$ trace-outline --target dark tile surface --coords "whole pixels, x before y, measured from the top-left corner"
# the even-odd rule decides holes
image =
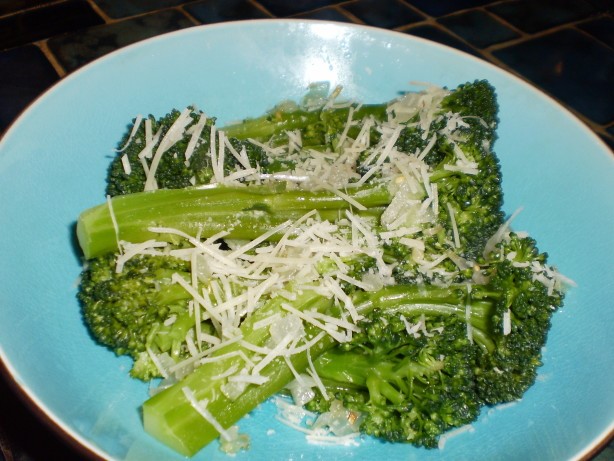
[[[585,18],[596,10],[593,5],[583,0],[514,0],[496,4],[488,9],[523,31],[533,33],[572,21],[577,21]]]
[[[259,3],[265,7],[271,13],[276,16],[282,17],[289,16],[332,5],[341,3],[345,0],[260,0]]]
[[[607,17],[603,16],[593,20],[587,21],[577,26],[578,27],[614,49],[614,19],[611,17]]]
[[[470,46],[466,44],[452,35],[436,27],[429,25],[422,26],[418,26],[407,30],[406,33],[420,37],[443,44],[467,53],[478,56],[480,55]]]
[[[569,29],[560,31],[496,51],[494,55],[521,74],[551,94],[597,123],[606,124],[614,120],[614,91],[612,91],[612,79],[614,75],[614,50],[596,41],[592,40],[579,31]]]
[[[115,0],[96,0],[96,3],[104,13],[113,18],[124,18],[130,16],[151,12],[166,8],[180,5],[188,2],[190,0],[123,0],[119,1]]]
[[[343,14],[342,12],[334,8],[323,8],[305,13],[293,16],[293,18],[306,19],[323,20],[341,22],[352,22],[348,16]]]
[[[493,3],[492,0],[413,0],[408,2],[428,15],[436,17],[471,8],[477,7],[488,4]]]
[[[487,12],[480,10],[471,10],[441,18],[437,21],[471,44],[479,48],[486,48],[492,45],[514,39],[520,37],[519,33],[507,26]]]
[[[50,63],[37,46],[33,45],[28,45],[23,47],[14,48],[6,51],[0,51],[0,90],[0,133],[4,131],[23,109],[46,89],[60,78]]]
[[[98,15],[86,1],[76,0],[46,6],[7,16],[0,20],[0,49],[6,49],[64,33],[103,23],[103,19]]]
[[[46,4],[53,3],[49,0],[2,0],[0,3],[0,16],[10,13],[12,13],[27,9],[36,8]]]
[[[103,26],[90,28],[71,34],[49,40],[48,45],[66,71],[71,71],[97,58],[126,45],[167,32],[189,27],[194,25],[187,17],[177,10],[165,10],[160,12],[129,19]]]
[[[202,23],[213,23],[234,20],[255,19],[270,18],[271,16],[265,13],[263,10],[247,0],[207,0],[186,6],[184,9]]]
[[[40,461],[54,459],[65,461],[82,461],[86,459],[61,438],[36,416],[24,402],[15,395],[0,373],[0,440],[10,444],[12,457],[3,457],[3,451],[0,451],[0,460],[27,461]],[[20,418],[15,418],[15,415],[20,415]],[[4,448],[3,444],[0,448]]]
[[[360,0],[343,6],[344,9],[352,14],[366,24],[384,28],[395,28],[420,21],[424,19],[422,15],[411,9],[403,2],[396,0]]]

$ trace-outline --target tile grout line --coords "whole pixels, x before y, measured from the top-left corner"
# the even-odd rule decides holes
[[[105,22],[107,24],[114,22],[113,18],[109,17],[98,5],[95,1],[91,0],[86,0],[86,1],[92,8]]]
[[[35,5],[36,6],[22,8],[18,10],[7,13],[3,15],[0,15],[0,19],[3,19],[11,17],[20,15],[20,14],[38,10],[64,3],[67,3],[67,0],[51,0],[43,4]]]
[[[267,15],[271,18],[276,18],[276,16],[266,8],[266,7],[255,0],[248,0],[248,3],[252,5]]]
[[[190,21],[196,26],[203,25],[203,23],[199,21],[187,11],[186,11],[184,7],[186,5],[178,5],[175,9],[182,14]]]
[[[60,63],[57,58],[50,49],[47,43],[48,39],[47,39],[32,43],[39,48],[50,63],[61,79],[65,77],[68,73]]]

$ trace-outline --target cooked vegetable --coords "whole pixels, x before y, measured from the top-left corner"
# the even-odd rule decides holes
[[[249,445],[233,425],[257,405],[279,392],[291,392],[297,403],[323,414],[314,427],[345,438],[355,430],[387,440],[434,448],[441,433],[474,422],[483,406],[518,400],[534,382],[553,313],[562,304],[564,280],[550,265],[529,236],[513,233],[502,209],[503,197],[498,159],[492,150],[498,124],[496,94],[487,81],[475,81],[450,90],[432,87],[383,104],[365,105],[337,101],[338,91],[323,95],[321,86],[314,88],[300,105],[283,102],[266,115],[217,129],[215,120],[192,108],[172,112],[161,119],[137,117],[108,173],[107,201],[81,213],[76,229],[86,260],[79,297],[87,325],[98,342],[135,360],[131,375],[139,379],[163,378],[154,395],[142,405],[145,430],[187,457],[221,435],[222,449],[231,453]],[[341,430],[338,414],[349,419]]]

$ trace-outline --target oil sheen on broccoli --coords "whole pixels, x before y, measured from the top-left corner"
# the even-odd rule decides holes
[[[314,84],[301,102],[282,102],[263,115],[219,127],[216,118],[192,107],[160,117],[136,117],[123,137],[107,173],[106,199],[78,216],[77,235],[85,260],[79,293],[83,317],[94,340],[117,354],[133,358],[132,378],[157,382],[141,408],[146,432],[183,455],[190,457],[215,439],[228,454],[248,448],[249,438],[237,431],[242,417],[274,395],[292,395],[296,404],[327,418],[325,426],[329,440],[347,436],[349,430],[388,441],[435,449],[442,434],[476,421],[484,407],[519,400],[536,381],[553,314],[563,304],[565,281],[527,233],[514,231],[504,209],[501,168],[494,150],[499,120],[495,89],[486,81],[476,80],[450,89],[430,86],[383,103],[363,104],[341,99],[340,90]]]

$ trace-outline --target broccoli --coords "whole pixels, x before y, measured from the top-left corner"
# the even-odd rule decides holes
[[[157,256],[141,255],[127,261],[120,273],[116,271],[116,258],[114,254],[106,254],[100,257],[92,259],[82,273],[80,290],[78,296],[83,308],[83,314],[93,336],[100,343],[110,348],[118,355],[129,355],[136,361],[130,375],[136,378],[147,380],[159,376],[159,372],[151,361],[151,357],[147,353],[148,349],[161,353],[167,353],[176,359],[188,356],[183,345],[186,334],[194,324],[194,317],[187,315],[189,298],[188,293],[178,285],[172,282],[172,274],[178,274],[184,277],[190,277],[190,267],[185,261],[167,256]],[[166,323],[169,318],[176,319],[172,324]]]
[[[409,442],[430,448],[437,446],[438,436],[447,430],[470,423],[476,419],[482,406],[518,400],[534,382],[554,310],[562,304],[562,292],[552,284],[550,288],[538,280],[547,271],[545,254],[538,253],[534,240],[511,233],[487,256],[479,270],[484,281],[446,287],[424,286],[417,288],[419,296],[412,300],[412,286],[399,285],[387,295],[395,301],[390,305],[381,297],[378,306],[361,323],[361,332],[350,341],[322,354],[315,362],[315,368],[332,395],[350,409],[358,411],[364,416],[360,431],[391,441]],[[307,408],[325,412],[330,402],[319,395]],[[503,318],[509,314],[509,324]]]
[[[329,394],[342,402],[346,408],[357,411],[362,415],[360,432],[393,442],[410,442],[419,446],[433,447],[437,445],[437,437],[447,430],[473,422],[481,410],[481,400],[476,390],[473,367],[476,351],[467,337],[465,320],[455,315],[430,315],[427,320],[415,315],[401,316],[397,313],[382,312],[378,309],[370,313],[361,323],[361,333],[353,337],[351,341],[321,355],[315,363],[316,371],[325,384]],[[323,412],[328,410],[331,400],[324,400],[321,395],[307,404],[308,409]],[[420,326],[420,330],[410,334],[407,325]]]
[[[562,304],[562,293],[557,287],[550,290],[538,279],[548,272],[544,254],[539,253],[531,238],[508,234],[485,260],[480,272],[484,283],[470,282],[443,287],[432,285],[394,285],[372,292],[356,291],[352,296],[355,307],[364,317],[359,323],[360,331],[348,342],[337,343],[328,336],[311,349],[315,370],[331,395],[362,415],[361,432],[389,441],[410,443],[431,448],[437,446],[438,437],[447,430],[473,422],[484,405],[518,400],[533,383],[553,311]],[[208,363],[198,368],[182,383],[151,398],[144,404],[144,418],[147,430],[185,455],[190,455],[219,434],[211,423],[198,417],[198,412],[182,393],[184,388],[194,389],[197,401],[207,401],[207,408],[218,416],[218,423],[228,428],[266,397],[281,390],[292,378],[292,374],[280,356],[261,372],[270,379],[264,385],[251,387],[233,400],[218,390],[223,381],[200,385],[208,377],[222,373],[229,364]],[[300,297],[295,303],[307,312],[316,304],[335,314],[329,299],[310,292],[307,304]],[[327,411],[331,401],[320,395],[307,406],[320,412]],[[240,337],[246,339],[255,334],[252,322],[242,324]],[[305,356],[293,354],[292,359],[295,368],[305,367]],[[240,346],[232,345],[218,353],[224,355]],[[263,309],[268,315],[277,303],[273,302]],[[509,328],[504,319],[509,311]],[[525,254],[516,253],[521,248]]]
[[[324,413],[334,400],[360,415],[360,432],[387,440],[434,448],[441,433],[475,421],[483,406],[516,400],[534,383],[553,314],[563,301],[561,279],[531,237],[511,232],[505,218],[499,161],[492,148],[499,118],[495,90],[487,81],[474,81],[451,90],[432,87],[380,104],[364,105],[336,100],[339,91],[324,95],[315,87],[301,104],[283,103],[261,116],[217,129],[215,120],[192,108],[173,112],[160,119],[135,120],[109,170],[106,202],[82,212],[77,223],[77,236],[86,261],[79,294],[85,322],[96,340],[116,353],[133,357],[132,376],[143,380],[163,378],[155,394],[143,404],[143,425],[150,434],[188,457],[220,435],[230,445],[236,434],[233,424],[259,404],[309,373],[317,384],[308,407]]]
[[[226,139],[219,137],[215,129],[215,118],[209,118],[202,112],[191,107],[182,112],[175,110],[157,120],[151,115],[141,121],[133,120],[133,125],[136,129],[126,133],[120,144],[119,151],[111,163],[107,175],[107,185],[106,192],[108,196],[125,195],[151,189],[151,183],[155,184],[155,188],[166,189],[180,189],[196,185],[209,184],[214,177],[215,160],[210,156],[210,149],[218,143],[226,141],[235,153],[242,154],[254,165],[266,165],[267,158],[262,148],[254,144],[233,138]],[[222,170],[227,174],[243,159],[239,156],[226,155],[223,160]],[[149,178],[148,173],[158,158],[153,177]],[[146,169],[142,166],[151,158],[151,163]],[[186,127],[190,128],[190,132],[184,132]],[[211,137],[212,133],[214,138],[212,143]]]

